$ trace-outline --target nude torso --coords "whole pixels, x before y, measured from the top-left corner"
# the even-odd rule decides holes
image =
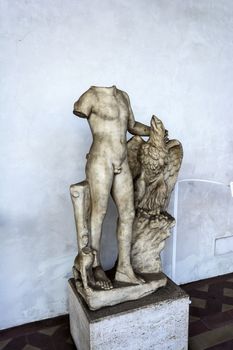
[[[119,166],[123,163],[127,156],[126,141],[126,136],[129,112],[127,101],[123,93],[115,87],[107,88],[101,88],[94,87],[90,88],[94,98],[95,98],[95,102],[93,106],[92,111],[88,120],[93,136],[93,141],[89,155],[111,161],[113,165]]]

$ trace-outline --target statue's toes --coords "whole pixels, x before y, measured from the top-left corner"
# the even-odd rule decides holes
[[[106,289],[105,285],[105,281],[97,281],[96,284],[98,286],[102,289]]]
[[[102,288],[102,281],[96,281],[96,284],[97,286]]]
[[[106,284],[106,289],[109,289],[107,290],[112,289],[113,289],[113,287],[111,281],[107,281]]]
[[[101,288],[105,290],[106,289],[105,284],[105,282],[103,280],[101,283]]]
[[[104,281],[103,284],[103,289],[107,290],[111,289],[111,282],[109,281]]]
[[[100,280],[102,281],[98,281],[97,280],[96,285],[102,289],[107,290],[109,290],[113,288],[111,281],[106,281]]]

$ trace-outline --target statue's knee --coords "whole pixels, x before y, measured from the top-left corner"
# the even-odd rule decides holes
[[[70,188],[70,193],[72,197],[78,198],[80,195],[79,191],[79,187],[75,184],[76,185],[71,185]]]
[[[106,211],[108,211],[104,208],[94,208],[96,209],[92,211],[93,216],[96,217],[97,221],[99,219],[101,221],[103,220],[106,214]]]

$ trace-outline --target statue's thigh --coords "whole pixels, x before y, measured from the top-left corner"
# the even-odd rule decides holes
[[[92,158],[94,159],[89,159],[86,168],[86,174],[88,183],[89,183],[91,195],[92,200],[96,201],[98,200],[106,202],[108,199],[112,185],[113,177],[113,168],[102,158],[100,159],[96,158],[98,159]]]
[[[121,173],[114,176],[112,191],[112,195],[115,202],[117,206],[119,212],[123,213],[127,212],[134,210],[134,193],[132,177],[131,173],[128,166],[124,167],[122,167],[122,169]]]

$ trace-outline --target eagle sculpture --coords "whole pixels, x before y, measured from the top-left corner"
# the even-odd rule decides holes
[[[170,196],[176,182],[183,156],[182,144],[177,140],[169,140],[168,136],[168,132],[165,128],[161,120],[154,115],[151,120],[151,128],[150,137],[146,143],[140,136],[135,136],[128,141],[128,153],[129,165],[133,176],[135,189],[135,208],[151,215],[158,215],[166,211],[169,202]]]
[[[132,137],[128,142],[128,160],[134,182],[136,215],[134,220],[133,229],[131,254],[131,258],[133,269],[139,273],[158,273],[162,270],[160,254],[165,244],[165,240],[169,237],[171,228],[175,225],[175,219],[166,211],[168,206],[171,194],[176,182],[183,156],[182,144],[176,140],[169,140],[168,133],[160,119],[153,115],[151,121],[151,130],[149,139],[145,141],[139,136]]]

